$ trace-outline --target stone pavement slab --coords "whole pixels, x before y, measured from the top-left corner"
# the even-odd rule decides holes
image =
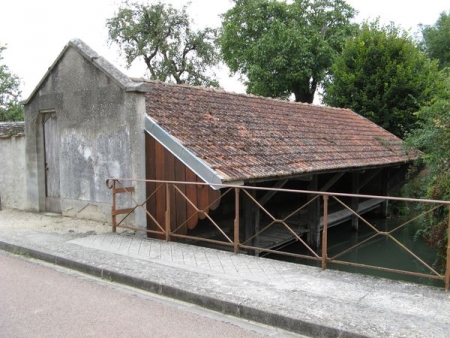
[[[330,270],[323,271],[318,268],[216,250],[178,243],[147,239],[135,235],[106,233],[48,232],[27,229],[18,231],[10,228],[5,231],[0,223],[0,249],[26,255],[82,271],[99,277],[145,289],[149,291],[187,301],[218,311],[315,337],[450,337],[450,293],[446,293],[443,289]]]

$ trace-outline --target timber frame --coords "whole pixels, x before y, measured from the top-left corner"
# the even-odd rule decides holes
[[[305,190],[325,192],[337,192],[341,193],[387,196],[396,191],[403,182],[408,165],[398,166],[379,167],[365,169],[312,174],[269,182],[274,184],[269,186],[273,188],[292,188],[292,182],[304,182],[301,186]],[[307,241],[311,246],[319,248],[321,243],[321,232],[323,228],[323,208],[321,200],[312,195],[307,198],[306,214],[302,220],[307,236]],[[388,201],[382,200],[362,200],[357,197],[352,197],[350,203],[351,208],[360,214],[375,210],[379,214],[385,217],[388,215]],[[245,238],[251,238],[261,227],[260,210],[255,204],[247,203],[244,207]],[[351,221],[351,227],[354,231],[358,231],[359,223],[359,217],[343,212],[342,208],[333,210],[333,214],[329,216],[328,227],[332,227],[347,221]],[[275,191],[269,191],[258,200],[263,207],[275,196]],[[258,243],[258,238],[253,238],[253,244]]]

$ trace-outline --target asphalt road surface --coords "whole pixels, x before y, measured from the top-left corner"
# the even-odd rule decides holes
[[[34,260],[8,254],[0,251],[0,337],[143,337],[181,337],[186,338],[215,337],[301,337],[294,334],[271,327],[227,316],[192,305],[120,285],[111,283],[69,270]]]

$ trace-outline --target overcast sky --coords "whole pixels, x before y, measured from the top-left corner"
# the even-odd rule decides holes
[[[22,79],[22,98],[26,98],[34,88],[70,39],[79,38],[129,76],[144,76],[145,68],[141,65],[137,64],[128,70],[124,68],[125,63],[119,54],[117,48],[109,46],[107,42],[107,30],[105,24],[107,19],[113,16],[121,1],[113,0],[79,0],[75,1],[49,0],[4,0],[1,6],[0,15],[0,44],[7,44],[3,62],[16,74]],[[393,22],[412,32],[417,32],[417,24],[434,24],[442,11],[450,11],[450,0],[429,0],[425,1],[399,0],[347,0],[359,13],[357,21],[379,17],[383,23]],[[221,21],[219,15],[231,7],[232,3],[228,0],[190,0],[189,13],[198,26],[219,26]],[[221,86],[230,91],[240,92],[244,91],[244,87],[235,79],[229,79],[227,70],[223,69],[219,74]],[[165,0],[177,6],[181,6],[188,2],[180,0]]]

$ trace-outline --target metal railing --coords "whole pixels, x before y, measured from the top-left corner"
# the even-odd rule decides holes
[[[203,209],[199,209],[195,203],[189,199],[187,195],[180,187],[189,185],[208,186],[206,183],[152,180],[126,179],[110,178],[106,183],[108,188],[112,190],[112,231],[115,232],[117,227],[139,231],[143,231],[168,241],[175,239],[198,241],[231,248],[236,254],[242,251],[253,251],[259,253],[281,255],[315,261],[325,270],[330,263],[394,273],[442,281],[447,292],[450,286],[450,235],[447,244],[447,261],[445,273],[440,273],[397,239],[394,235],[395,232],[408,226],[418,219],[441,208],[448,208],[448,230],[450,234],[450,201],[405,198],[312,191],[226,185],[215,185],[215,189],[220,188],[222,192],[220,199],[228,196],[232,202],[234,195],[232,228],[226,230],[220,220],[214,219],[207,211],[217,200],[212,201]],[[343,200],[347,198],[370,199],[377,199],[385,201],[412,202],[422,204],[434,204],[434,206],[404,222],[392,229],[385,231],[380,230],[356,211],[347,205]],[[372,241],[377,238],[387,238],[418,262],[428,273],[417,272],[340,260],[341,257]],[[329,228],[330,200],[348,212],[349,217],[355,217],[373,232],[365,239],[342,251],[329,256]],[[320,227],[321,233],[321,250],[315,248],[306,241],[297,227],[292,226],[291,218],[298,215],[317,199],[321,199],[323,216]],[[297,195],[314,196],[293,209],[285,216],[279,217],[263,205],[254,196],[256,191],[279,193],[285,193]],[[302,247],[302,253],[284,251],[278,248],[269,248],[259,245],[253,240],[264,235],[267,231],[276,226],[289,234],[292,239]],[[242,197],[247,198],[252,201],[266,220],[264,226],[249,237],[241,240],[242,206]],[[211,238],[188,234],[184,230],[188,221],[200,214],[219,238]],[[179,198],[183,199],[194,212],[186,217],[184,221],[174,225],[171,219],[172,209],[177,207],[171,204],[173,193]],[[161,189],[165,190],[165,203],[164,224],[153,214],[147,210],[146,204]],[[127,217],[139,209],[143,209],[148,218],[155,225],[155,229],[145,229],[124,224]],[[134,184],[145,184],[152,183],[155,187],[153,191],[147,191],[147,198],[143,201],[136,201]],[[125,194],[129,206],[121,209],[117,207],[117,195]]]

